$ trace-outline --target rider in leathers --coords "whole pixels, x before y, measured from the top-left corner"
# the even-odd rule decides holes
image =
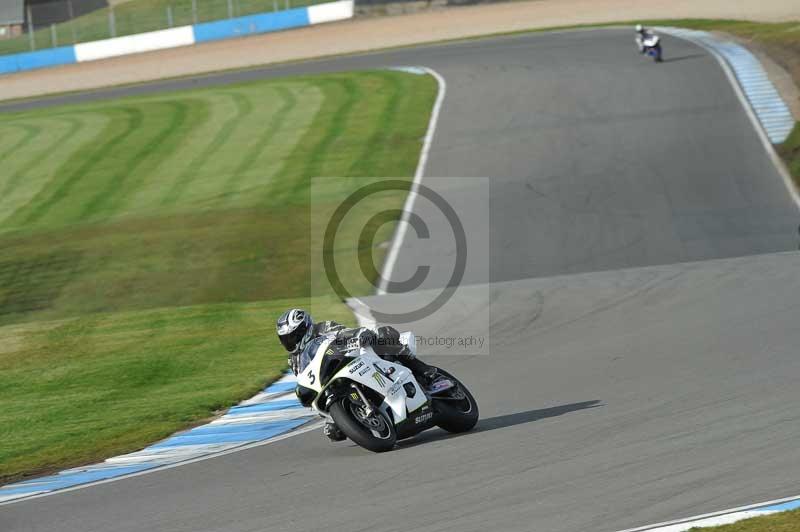
[[[361,346],[370,345],[378,356],[392,362],[397,362],[408,368],[423,386],[432,384],[437,376],[436,368],[427,364],[416,358],[409,348],[401,342],[399,332],[391,326],[381,326],[374,330],[364,327],[348,328],[334,321],[326,321],[315,323],[307,312],[301,309],[290,309],[280,316],[276,324],[277,333],[282,345],[290,354],[288,362],[296,376],[299,371],[299,357],[306,345],[316,338],[322,336],[335,336],[336,342],[342,345],[357,340]],[[333,441],[343,441],[346,437],[331,420],[327,420],[323,432]]]
[[[650,32],[640,24],[637,24],[635,29],[636,31],[636,35],[635,39],[640,53],[644,54],[646,52],[646,48],[644,44],[645,41],[654,35]]]

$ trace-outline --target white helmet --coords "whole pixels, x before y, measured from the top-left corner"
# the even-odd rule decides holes
[[[636,32],[638,33],[642,33],[643,31],[644,30],[642,25],[641,24],[637,24],[635,28]]]

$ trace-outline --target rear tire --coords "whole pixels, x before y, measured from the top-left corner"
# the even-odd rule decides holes
[[[371,417],[362,419],[356,410],[361,406],[354,403],[347,398],[343,398],[331,405],[330,414],[336,424],[347,437],[360,446],[374,452],[385,452],[393,449],[397,438],[394,424],[384,412],[374,409]]]
[[[471,430],[476,424],[479,418],[479,411],[477,403],[472,395],[463,383],[462,383],[450,373],[437,368],[439,374],[446,376],[456,384],[455,393],[463,395],[463,399],[458,401],[448,400],[437,400],[434,398],[438,415],[437,426],[451,433],[462,433]]]

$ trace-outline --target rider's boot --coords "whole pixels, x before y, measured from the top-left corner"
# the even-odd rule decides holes
[[[450,387],[445,384],[451,384],[449,379],[439,373],[436,367],[427,364],[422,361],[411,353],[409,349],[405,348],[397,355],[397,360],[411,371],[426,391],[431,392],[440,391]]]
[[[345,434],[341,430],[333,421],[327,420],[323,428],[324,433],[331,441],[336,442],[342,441],[346,439]]]

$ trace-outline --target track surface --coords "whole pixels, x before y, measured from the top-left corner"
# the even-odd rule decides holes
[[[206,78],[203,83],[304,72],[409,64],[431,65],[448,80],[448,91],[426,176],[483,176],[491,178],[490,260],[469,262],[466,280],[475,286],[458,291],[462,319],[439,313],[414,329],[422,334],[461,334],[491,320],[491,356],[438,358],[471,386],[481,406],[483,419],[476,432],[452,439],[434,430],[389,454],[373,455],[345,443],[332,446],[318,432],[175,469],[0,508],[2,530],[52,531],[460,530],[610,531],[795,494],[800,450],[797,446],[800,360],[796,357],[800,255],[783,253],[687,264],[672,263],[796,249],[798,213],[717,63],[703,51],[682,41],[664,39],[669,62],[656,66],[634,54],[629,32],[600,30],[507,38],[402,51]],[[406,240],[394,279],[402,279],[421,262],[436,266],[424,287],[441,287],[451,259],[443,227],[432,227],[431,242]],[[439,188],[469,225],[470,204],[487,198]],[[491,312],[469,306],[488,280],[493,300]],[[198,82],[181,81],[134,89],[175,88]],[[383,302],[418,296],[383,296]],[[422,181],[436,190],[436,178]]]

